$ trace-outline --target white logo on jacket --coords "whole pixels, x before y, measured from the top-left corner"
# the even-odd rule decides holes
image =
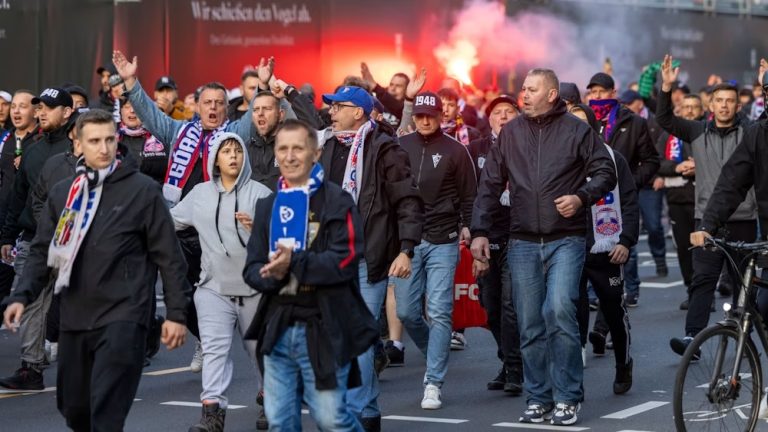
[[[443,156],[438,153],[433,155],[432,154],[432,158],[434,167],[435,169],[438,165],[442,157]]]

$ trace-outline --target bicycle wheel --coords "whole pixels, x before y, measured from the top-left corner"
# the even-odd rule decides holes
[[[758,353],[751,339],[747,339],[744,348],[737,383],[735,387],[730,384],[738,342],[738,330],[717,325],[709,327],[696,336],[684,354],[677,372],[674,392],[673,411],[677,431],[735,431],[744,432],[753,431],[757,421],[762,385],[762,376]]]

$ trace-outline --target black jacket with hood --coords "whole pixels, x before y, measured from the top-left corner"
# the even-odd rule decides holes
[[[73,266],[69,286],[62,289],[60,308],[61,331],[78,331],[93,330],[118,321],[129,321],[148,327],[155,295],[154,286],[158,269],[162,276],[168,320],[183,324],[186,322],[186,310],[189,299],[189,287],[185,278],[187,267],[174,231],[174,224],[159,185],[155,181],[139,172],[135,160],[128,158],[104,181],[102,194],[98,209],[81,245]],[[60,216],[64,208],[73,178],[69,177],[53,186],[41,215],[37,231],[32,243],[18,290],[6,300],[6,304],[17,301],[26,304],[34,301],[49,284],[50,270],[47,265],[48,251]]]
[[[412,250],[421,240],[424,215],[422,200],[416,185],[408,155],[400,146],[391,129],[383,123],[376,123],[364,142],[363,177],[357,205],[362,217],[365,242],[364,258],[366,262],[369,282],[375,283],[388,277],[389,266],[401,250],[406,249]],[[340,184],[339,179],[331,179],[332,164],[339,162],[332,160],[335,147],[341,145],[329,130],[325,130],[323,152],[320,159],[328,180]]]
[[[27,241],[33,239],[36,229],[36,222],[32,214],[31,197],[31,191],[37,182],[43,167],[47,160],[54,155],[70,151],[72,147],[72,141],[67,137],[68,123],[54,130],[38,135],[36,140],[29,144],[28,148],[23,153],[18,171],[15,176],[13,190],[9,201],[7,214],[0,238],[0,245],[14,244],[19,234],[23,232],[23,239]]]
[[[654,141],[652,140],[647,121],[622,105],[618,111],[613,133],[607,144],[613,149],[621,153],[627,161],[631,169],[638,189],[649,184],[653,179],[659,167],[660,161],[659,155],[656,150]]]
[[[472,215],[472,236],[488,237],[492,222],[491,214],[505,185],[509,182],[510,198],[510,238],[536,242],[547,242],[569,236],[584,236],[586,231],[585,209],[599,200],[614,188],[617,180],[613,162],[600,136],[587,124],[567,112],[563,100],[559,100],[549,112],[536,117],[520,116],[506,124],[501,130],[498,146],[493,147],[485,163]],[[561,216],[553,202],[563,195],[577,195],[583,205],[570,219]],[[587,177],[592,179],[585,183]]]
[[[613,151],[618,186],[619,190],[622,222],[622,231],[619,237],[619,243],[629,249],[636,245],[639,235],[639,212],[638,195],[633,175],[628,163],[621,153]],[[588,106],[581,104],[576,104],[586,114],[588,123],[598,133],[601,126],[597,120],[592,110]],[[594,234],[590,227],[594,224],[590,210],[587,214],[587,235],[586,239],[587,251],[594,245]]]
[[[472,207],[477,191],[476,176],[472,159],[466,147],[454,139],[445,134],[439,128],[428,137],[416,132],[400,137],[400,145],[407,152],[420,195],[424,203],[424,224],[422,238],[431,244],[446,244],[458,240],[463,227],[469,227],[472,217]]]
[[[16,156],[15,129],[11,129],[10,134],[0,156],[0,227],[4,224],[7,214],[7,210],[12,197],[14,188],[13,186],[17,171],[14,163]],[[36,140],[39,133],[39,128],[34,131],[27,134],[21,141],[22,154],[26,151],[30,144]]]

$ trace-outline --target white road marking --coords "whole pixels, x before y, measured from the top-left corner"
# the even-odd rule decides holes
[[[640,287],[643,288],[648,288],[665,289],[677,286],[683,286],[685,281],[679,280],[675,281],[666,283],[658,282],[641,282]]]
[[[651,431],[647,431],[631,430],[622,430],[617,432],[649,432]]]
[[[168,401],[160,403],[162,405],[178,406],[185,407],[195,407],[199,408],[203,406],[201,402],[174,401]],[[239,409],[246,408],[246,406],[240,405],[233,405],[229,404],[227,409]]]
[[[624,419],[668,404],[671,402],[655,401],[650,401],[645,403],[601,417],[605,419]]]
[[[7,389],[0,389],[0,399],[6,398],[10,398],[20,396],[24,396],[42,393],[52,392],[56,390],[56,387],[48,387],[44,389],[36,391],[23,391]]]
[[[524,429],[546,430],[559,431],[571,431],[575,432],[591,430],[587,427],[561,426],[543,425],[524,423],[516,423],[503,422],[491,425],[497,427],[502,427]]]
[[[652,256],[650,252],[639,252],[638,255],[638,257],[652,257]],[[666,258],[672,258],[677,259],[677,254],[672,252],[667,252],[666,254]]]
[[[750,379],[751,379],[752,375],[748,373],[740,373],[739,375],[741,380]],[[709,383],[705,383],[703,384],[696,387],[697,388],[707,388],[709,387]]]
[[[180,367],[178,368],[160,370],[149,372],[143,373],[143,375],[148,376],[159,376],[177,373],[183,372],[190,371],[190,367]]]
[[[439,418],[427,417],[401,416],[395,415],[391,415],[382,417],[383,420],[399,420],[403,421],[424,422],[438,423],[453,424],[458,424],[467,422],[470,420],[462,419]]]

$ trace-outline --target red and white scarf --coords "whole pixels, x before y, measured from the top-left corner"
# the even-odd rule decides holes
[[[203,130],[200,120],[193,122],[189,122],[180,129],[172,149],[165,181],[162,190],[165,198],[172,207],[181,200],[182,191],[188,180],[198,159],[202,157],[204,182],[210,180],[206,167],[210,149],[212,137],[226,129],[228,120],[218,128],[212,131]]]
[[[164,148],[163,144],[147,130],[143,127],[135,128],[128,128],[125,124],[121,123],[119,128],[119,132],[121,135],[133,137],[144,137],[145,140],[142,152],[146,154],[149,153],[156,153],[163,152]]]
[[[99,170],[92,170],[85,165],[84,158],[81,157],[77,164],[75,179],[70,187],[65,206],[58,220],[53,238],[49,247],[47,265],[58,270],[58,274],[54,288],[54,293],[59,294],[63,288],[68,286],[74,262],[80,247],[95,217],[99,205],[105,179],[111,175],[120,165],[120,160],[116,159],[110,166]]]
[[[448,122],[441,122],[441,128],[444,133],[451,136],[464,145],[468,146],[470,142],[469,131],[468,127],[464,123],[462,118],[459,114],[456,119]]]

